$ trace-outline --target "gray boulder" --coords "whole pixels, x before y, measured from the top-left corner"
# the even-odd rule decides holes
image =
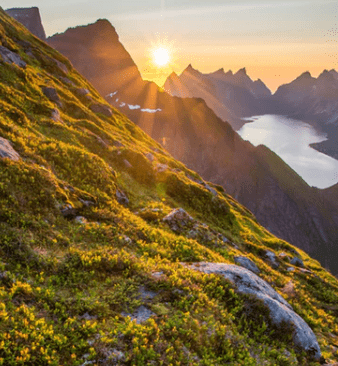
[[[270,311],[270,316],[273,323],[277,326],[284,322],[294,328],[293,335],[293,341],[297,349],[304,351],[310,356],[316,360],[320,360],[321,356],[321,352],[315,335],[311,329],[303,319],[297,314],[293,310],[286,300],[273,289],[269,284],[247,269],[234,265],[227,264],[211,263],[202,262],[196,263],[190,266],[186,265],[187,267],[204,273],[221,275],[237,287],[239,293],[252,295],[263,301]]]
[[[111,117],[113,115],[112,111],[108,106],[101,104],[92,104],[90,107],[91,111],[93,111],[95,113],[100,113],[108,117]]]
[[[234,259],[235,263],[240,265],[248,270],[257,274],[261,272],[260,271],[256,264],[250,259],[244,256],[235,256]]]
[[[129,204],[129,200],[125,193],[122,191],[117,189],[116,192],[116,198],[118,202],[119,203],[125,206],[127,206]]]
[[[9,140],[0,137],[0,157],[3,158],[8,158],[14,161],[16,161],[20,160],[20,156],[13,148]]]
[[[304,267],[304,263],[303,262],[300,258],[296,257],[293,257],[290,262],[291,264],[296,266],[299,267]]]
[[[168,214],[168,215],[163,218],[163,222],[167,223],[172,230],[174,231],[178,231],[181,229],[180,228],[184,227],[193,222],[194,222],[194,220],[184,209],[180,208],[176,209],[175,209]]]
[[[277,260],[276,254],[274,252],[267,250],[266,250],[264,254],[264,255],[268,262],[271,266],[272,268],[277,269],[279,266],[279,264]]]
[[[1,55],[4,62],[9,63],[13,63],[18,66],[22,68],[25,68],[27,64],[21,58],[18,54],[11,51],[7,48],[3,46],[0,46],[0,55]]]
[[[60,98],[58,94],[56,89],[51,87],[42,87],[42,91],[45,96],[51,101],[55,103],[60,107],[62,107],[61,99]]]
[[[155,316],[157,315],[154,313],[146,307],[142,305],[138,308],[137,308],[133,314],[122,312],[121,315],[125,317],[129,316],[132,319],[130,320],[135,320],[137,324],[140,324],[148,320],[150,317]]]

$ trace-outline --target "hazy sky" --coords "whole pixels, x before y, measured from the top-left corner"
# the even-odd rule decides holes
[[[245,66],[252,79],[260,78],[272,89],[283,83],[291,81],[301,73],[308,70],[316,77],[323,69],[338,68],[337,42],[338,38],[338,2],[330,0],[269,1],[261,0],[240,0],[236,1],[218,0],[124,0],[118,1],[86,0],[0,0],[2,8],[39,6],[47,36],[64,31],[69,27],[91,23],[100,18],[107,18],[115,26],[121,41],[129,52],[138,66],[144,78],[163,84],[167,75],[174,71],[180,74],[189,63],[202,72],[212,72],[222,67],[235,71]],[[167,67],[157,68],[152,61],[152,49],[159,46],[169,48],[171,55],[171,62]]]

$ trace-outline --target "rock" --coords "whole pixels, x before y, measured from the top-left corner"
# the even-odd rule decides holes
[[[84,225],[87,223],[87,219],[85,217],[81,216],[76,216],[75,218],[75,222],[79,224]]]
[[[153,277],[157,279],[159,279],[165,274],[161,271],[159,272],[154,272],[150,275]]]
[[[295,297],[296,295],[295,286],[294,288],[294,283],[291,281],[290,281],[280,290],[284,293],[290,297]]]
[[[37,37],[46,42],[46,36],[45,31],[43,27],[39,10],[37,7],[32,7],[30,8],[17,8],[7,9],[5,12],[22,24],[33,34]]]
[[[204,182],[202,182],[202,185],[211,193],[215,196],[219,195],[218,194],[217,191],[213,188],[209,186],[209,185]]]
[[[295,346],[299,349],[307,353],[316,360],[320,360],[321,356],[321,352],[315,335],[311,329],[303,319],[297,314],[293,310],[286,300],[273,289],[269,284],[247,269],[235,265],[203,262],[187,266],[192,269],[197,270],[204,273],[221,275],[235,285],[239,293],[252,295],[261,300],[270,311],[271,322],[277,326],[283,322],[293,327],[294,331],[292,335]]]
[[[156,170],[159,173],[165,172],[168,168],[168,165],[159,163],[158,165],[157,163]]]
[[[168,215],[163,218],[163,222],[167,223],[172,230],[175,231],[179,231],[181,227],[187,226],[188,224],[193,222],[194,220],[184,209],[180,208],[176,209],[175,209],[168,214]]]
[[[92,316],[87,312],[81,316],[80,319],[89,320],[93,320],[97,319],[97,316]]]
[[[58,94],[56,89],[51,87],[42,87],[42,91],[45,96],[50,100],[55,103],[60,107],[62,107],[61,99],[60,98]]]
[[[88,207],[95,206],[95,202],[87,200],[82,200],[84,199],[79,198],[79,201],[86,207]]]
[[[290,262],[291,264],[296,266],[299,267],[304,267],[304,263],[303,262],[300,258],[296,257],[293,257]]]
[[[153,162],[155,158],[154,158],[153,154],[149,153],[148,153],[145,155],[147,159],[151,162]]]
[[[152,291],[146,290],[147,289],[143,286],[140,286],[139,288],[139,292],[140,296],[139,297],[143,300],[147,300],[152,299],[158,295],[158,293]]]
[[[142,305],[132,314],[131,314],[123,312],[120,314],[125,317],[128,316],[133,320],[136,320],[136,324],[140,324],[148,320],[150,317],[155,316],[157,315],[143,305]]]
[[[84,88],[79,88],[75,90],[75,92],[76,96],[81,97],[83,97],[89,94],[90,94],[89,90]]]
[[[19,55],[11,51],[7,48],[3,46],[0,46],[0,55],[1,55],[4,62],[9,63],[13,63],[19,67],[24,68],[25,68],[27,64],[23,61]]]
[[[57,59],[53,59],[54,62],[58,68],[66,74],[68,73],[68,69],[67,66],[58,60]]]
[[[108,106],[101,104],[92,104],[90,107],[91,111],[93,111],[95,113],[100,113],[108,117],[111,117],[113,115],[112,111]]]
[[[277,256],[283,260],[290,262],[291,258],[285,253],[283,252],[279,254],[279,255]]]
[[[123,162],[125,166],[125,167],[129,169],[133,167],[131,163],[126,159],[124,159]]]
[[[3,158],[8,158],[14,161],[16,161],[20,160],[20,155],[15,151],[10,142],[10,141],[1,137],[0,138],[0,157]]]
[[[129,204],[129,200],[125,193],[122,191],[118,189],[116,191],[116,198],[118,202],[119,203],[125,206],[127,206]]]
[[[66,77],[59,77],[60,80],[64,83],[68,85],[74,85],[74,83]]]
[[[236,256],[238,257],[234,257],[235,262],[248,270],[257,274],[261,272],[260,271],[256,264],[250,259],[244,256]]]
[[[279,267],[279,263],[277,262],[277,258],[275,253],[271,251],[267,250],[266,250],[264,254],[264,255],[271,266],[272,268],[277,269]]]
[[[66,204],[61,210],[61,214],[66,218],[71,218],[75,217],[77,213],[75,208],[70,204]]]
[[[53,109],[51,112],[51,116],[52,120],[54,120],[56,122],[61,122],[62,120],[61,121],[61,116],[59,110],[57,109]]]
[[[295,269],[294,267],[288,267],[287,270],[288,272],[292,272],[296,270]]]

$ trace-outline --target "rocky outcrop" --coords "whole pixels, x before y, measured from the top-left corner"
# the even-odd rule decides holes
[[[60,98],[58,94],[56,89],[51,87],[42,87],[42,91],[45,96],[51,101],[58,105],[60,107],[62,107],[62,103]]]
[[[112,111],[109,107],[102,104],[92,104],[90,107],[91,110],[95,113],[100,113],[108,117],[111,117],[112,115]]]
[[[194,264],[187,267],[208,274],[217,274],[222,276],[234,284],[238,292],[244,294],[251,295],[261,300],[269,310],[271,319],[274,324],[278,325],[284,322],[294,329],[292,336],[296,349],[304,351],[310,356],[317,360],[321,359],[321,353],[318,342],[314,333],[304,320],[296,313],[284,298],[280,295],[266,282],[250,271],[244,268],[235,265],[203,262]]]
[[[236,264],[240,264],[239,265],[256,274],[259,274],[260,272],[259,268],[257,266],[253,261],[246,257],[242,256],[233,257]]]
[[[176,209],[175,209],[166,216],[163,218],[163,222],[167,223],[172,230],[175,231],[179,231],[181,227],[186,227],[194,222],[194,220],[184,209],[180,208]]]
[[[13,63],[19,67],[24,68],[26,67],[26,64],[21,58],[18,54],[11,51],[7,48],[3,46],[0,46],[0,56],[1,56],[3,61],[7,63]]]
[[[1,137],[0,138],[0,158],[8,158],[14,161],[16,161],[20,160],[20,155],[15,151],[10,142],[10,141]]]
[[[44,41],[46,40],[46,36],[44,28],[42,24],[40,13],[38,7],[33,7],[31,8],[12,8],[6,10],[7,14],[9,15],[25,26],[27,29],[37,37]]]

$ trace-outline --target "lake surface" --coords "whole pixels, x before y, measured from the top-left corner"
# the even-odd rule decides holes
[[[238,132],[243,139],[251,142],[254,146],[265,145],[277,154],[311,186],[322,188],[330,187],[338,182],[338,161],[310,147],[309,144],[326,140],[326,135],[318,133],[314,128],[306,123],[283,116],[277,115],[264,115],[262,116],[256,116],[244,119],[253,122],[246,123]]]

